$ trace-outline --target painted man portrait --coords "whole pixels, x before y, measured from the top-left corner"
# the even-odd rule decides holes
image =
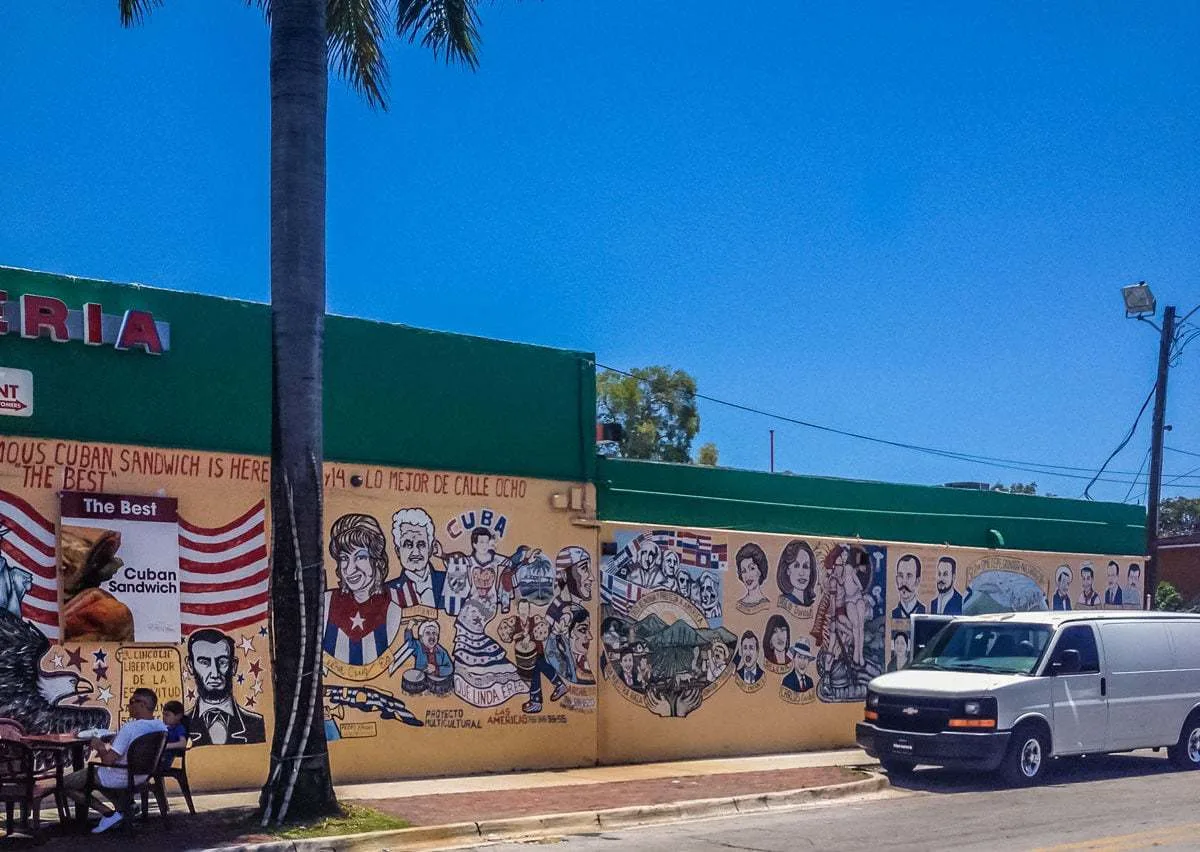
[[[262,716],[238,705],[234,700],[233,691],[238,665],[233,638],[217,630],[207,628],[193,632],[188,639],[186,666],[194,681],[198,701],[184,715],[184,722],[193,746],[262,743],[266,738],[265,722]]]

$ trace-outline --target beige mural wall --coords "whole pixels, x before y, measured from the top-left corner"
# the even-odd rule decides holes
[[[583,765],[594,761],[597,748],[596,649],[591,641],[596,607],[594,492],[587,486],[527,479],[326,463],[325,717],[335,778],[339,783],[452,773]],[[273,725],[270,630],[268,622],[269,460],[250,456],[0,436],[0,652],[22,661],[0,681],[0,716],[17,716],[30,732],[119,725],[123,707],[134,687],[147,686],[185,706],[194,747],[188,758],[189,776],[197,789],[247,788],[263,783]],[[182,642],[173,644],[89,640],[122,632],[84,631],[80,641],[62,641],[59,573],[102,553],[100,532],[71,525],[66,558],[59,537],[60,493],[174,497],[178,507],[178,590]],[[93,597],[106,605],[79,614],[83,625],[103,623],[114,608],[101,575],[91,582]],[[110,556],[141,571],[127,538]],[[45,695],[31,708],[22,698]]]
[[[869,679],[909,662],[907,633],[913,612],[977,613],[1032,609],[1136,606],[1141,597],[1141,558],[1103,554],[1046,554],[606,523],[602,532],[600,639],[601,703],[599,758],[606,763],[817,749],[851,745]]]
[[[598,598],[595,573],[596,528],[574,522],[593,512],[593,495],[584,486],[506,477],[420,471],[368,471],[362,486],[351,485],[352,466],[330,465],[327,473],[326,540],[341,558],[327,558],[326,711],[335,778],[342,781],[584,765],[595,761],[597,724],[596,649],[592,637]],[[367,607],[360,606],[353,591],[364,582],[351,556],[361,548],[387,556],[383,596],[367,596]]]

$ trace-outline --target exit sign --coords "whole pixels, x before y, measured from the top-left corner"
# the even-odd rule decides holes
[[[33,415],[33,373],[27,370],[0,367],[0,416],[11,416],[28,417]]]

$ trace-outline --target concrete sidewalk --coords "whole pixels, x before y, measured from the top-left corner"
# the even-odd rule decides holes
[[[336,791],[342,803],[358,803],[404,819],[411,828],[381,833],[285,842],[262,832],[253,818],[259,791],[196,795],[197,814],[191,817],[169,781],[172,818],[164,820],[154,810],[148,822],[98,836],[73,834],[70,826],[57,826],[50,815],[47,835],[62,852],[122,852],[152,836],[158,848],[243,850],[257,852],[374,852],[379,849],[443,849],[475,845],[495,839],[529,839],[567,833],[585,833],[611,828],[797,807],[814,801],[871,794],[887,786],[882,776],[853,769],[874,764],[859,750],[830,751],[419,780],[339,786]]]
[[[526,790],[649,780],[766,772],[827,767],[853,767],[872,766],[877,763],[859,749],[839,750],[611,766],[487,775],[479,775],[337,786],[336,791],[340,800],[351,801],[391,800],[449,794]],[[258,805],[258,790],[242,792],[203,794],[194,797],[197,810],[215,810],[236,807],[252,807]]]

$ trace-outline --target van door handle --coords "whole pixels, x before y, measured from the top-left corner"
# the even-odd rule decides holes
[[[1100,693],[1102,697],[1106,696],[1106,678],[1102,677],[1100,681]]]

